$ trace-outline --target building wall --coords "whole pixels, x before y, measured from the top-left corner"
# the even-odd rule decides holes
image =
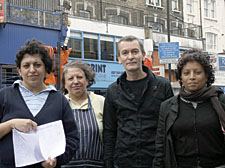
[[[204,0],[199,1],[193,0],[192,1],[193,5],[192,6],[192,13],[187,11],[189,11],[187,7],[187,0],[184,0],[184,21],[190,23],[197,24],[201,25],[201,21],[202,19],[202,24],[203,36],[206,40],[205,49],[207,52],[216,54],[217,53],[223,52],[225,48],[225,18],[224,20],[225,12],[225,1],[220,0],[216,1],[215,2],[215,16],[214,19],[211,13],[211,9],[212,1],[208,0],[207,5],[208,3],[208,17],[205,16],[205,7]],[[216,35],[217,37],[215,43],[216,41],[216,48],[210,49],[212,48],[207,47],[207,42],[209,42],[209,40],[206,35],[206,33],[212,33]],[[200,11],[200,7],[201,5],[201,9]]]

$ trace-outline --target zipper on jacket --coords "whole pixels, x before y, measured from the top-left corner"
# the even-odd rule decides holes
[[[199,166],[200,162],[199,151],[199,147],[198,134],[197,136],[198,132],[197,125],[196,119],[197,121],[196,117],[197,119],[196,111],[197,107],[195,108],[194,109],[194,125],[195,139],[195,150],[197,157],[197,168],[201,167]]]

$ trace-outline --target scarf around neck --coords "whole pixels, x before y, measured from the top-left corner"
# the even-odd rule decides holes
[[[205,87],[195,92],[186,92],[183,86],[182,88],[181,88],[179,93],[181,97],[187,100],[192,101],[205,101],[209,99],[219,118],[221,124],[225,129],[225,112],[218,98],[218,95],[223,93],[222,89],[212,86],[208,87]]]

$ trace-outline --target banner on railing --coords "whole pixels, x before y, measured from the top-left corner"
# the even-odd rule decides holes
[[[4,22],[4,0],[0,0],[0,23]]]

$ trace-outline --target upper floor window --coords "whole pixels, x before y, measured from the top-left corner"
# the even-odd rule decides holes
[[[163,25],[157,22],[149,22],[147,23],[149,27],[152,27],[152,30],[156,32],[163,32]]]
[[[196,37],[196,33],[194,29],[195,28],[187,28],[187,33],[188,37],[192,37],[192,38]]]
[[[213,20],[216,16],[216,1],[214,0],[204,0],[204,16],[209,18],[213,18]]]
[[[179,4],[178,0],[172,0],[172,10],[179,10]]]
[[[215,18],[215,0],[211,0],[211,16],[209,17],[214,18]]]
[[[108,21],[116,23],[125,24],[127,25],[128,24],[128,20],[125,16],[117,15],[108,15],[107,18],[108,16]]]
[[[183,26],[181,22],[180,24],[180,22],[176,20],[177,21],[171,21],[171,34],[176,35],[180,35],[178,36],[183,35]]]
[[[146,4],[151,4],[149,5],[157,6],[161,7],[162,5],[161,0],[146,0]]]
[[[208,15],[208,0],[204,0],[204,16],[207,17],[208,17],[209,13]]]
[[[86,18],[90,18],[90,12],[88,11],[83,10],[79,10],[79,16],[82,17]]]
[[[193,6],[192,5],[193,1],[191,0],[187,0],[187,12],[189,13],[193,13]]]
[[[206,33],[206,49],[209,50],[216,50],[217,44],[217,35],[213,33]]]

